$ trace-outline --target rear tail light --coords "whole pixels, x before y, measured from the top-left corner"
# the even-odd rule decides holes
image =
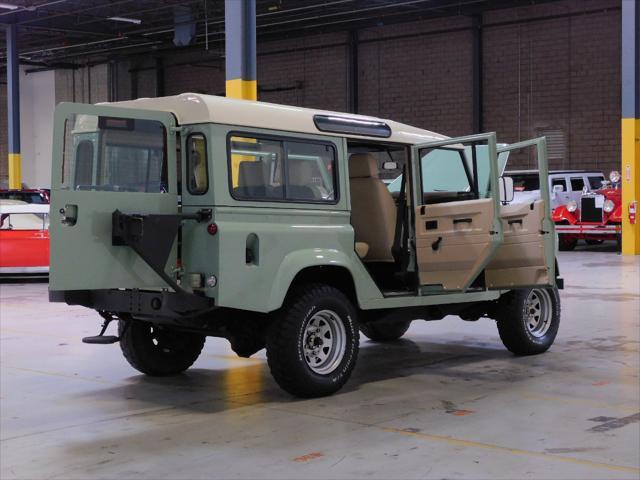
[[[216,223],[211,223],[207,226],[207,230],[210,235],[216,235],[218,231],[218,227]]]

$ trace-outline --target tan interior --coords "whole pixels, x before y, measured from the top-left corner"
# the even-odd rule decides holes
[[[544,241],[544,236],[540,233],[544,211],[544,204],[542,200],[531,203],[502,205],[501,210],[501,216],[504,234],[504,243],[500,245],[496,254],[485,270],[485,277],[487,288],[507,288],[515,286],[521,286],[543,284],[549,284],[549,273],[545,262]]]
[[[385,185],[378,177],[378,166],[375,157],[369,154],[352,154],[349,160],[349,167],[351,202],[351,222],[355,232],[355,239],[357,243],[367,244],[368,250],[362,258],[367,261],[393,262],[392,249],[393,245],[397,210],[393,198]]]
[[[416,208],[416,249],[421,285],[441,285],[446,290],[461,290],[475,278],[483,262],[491,252],[491,230],[494,213],[494,204],[492,199],[481,199],[420,206]],[[439,238],[438,249],[434,248]]]
[[[369,245],[363,242],[355,242],[355,250],[357,254],[361,259],[365,258],[369,250]]]

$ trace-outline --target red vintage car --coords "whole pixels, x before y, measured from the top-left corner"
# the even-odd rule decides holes
[[[4,275],[27,274],[44,274],[49,272],[49,204],[28,204],[22,201],[12,200],[0,200],[0,274]]]
[[[565,251],[574,249],[580,239],[585,240],[587,244],[593,245],[602,243],[606,240],[615,240],[620,248],[621,238],[622,204],[621,200],[620,173],[614,170],[609,176],[610,180],[602,182],[601,188],[594,191],[585,191],[578,202],[574,200],[555,208],[552,213],[552,218],[555,223],[559,241],[559,249]]]

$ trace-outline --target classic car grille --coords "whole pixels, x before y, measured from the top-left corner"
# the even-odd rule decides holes
[[[597,222],[599,223],[603,221],[603,209],[596,207],[596,197],[583,197],[581,200],[580,216],[582,222]]]

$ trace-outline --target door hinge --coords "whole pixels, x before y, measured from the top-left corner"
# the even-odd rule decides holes
[[[184,127],[180,126],[173,126],[169,128],[169,130],[172,134],[181,133],[184,131]]]

